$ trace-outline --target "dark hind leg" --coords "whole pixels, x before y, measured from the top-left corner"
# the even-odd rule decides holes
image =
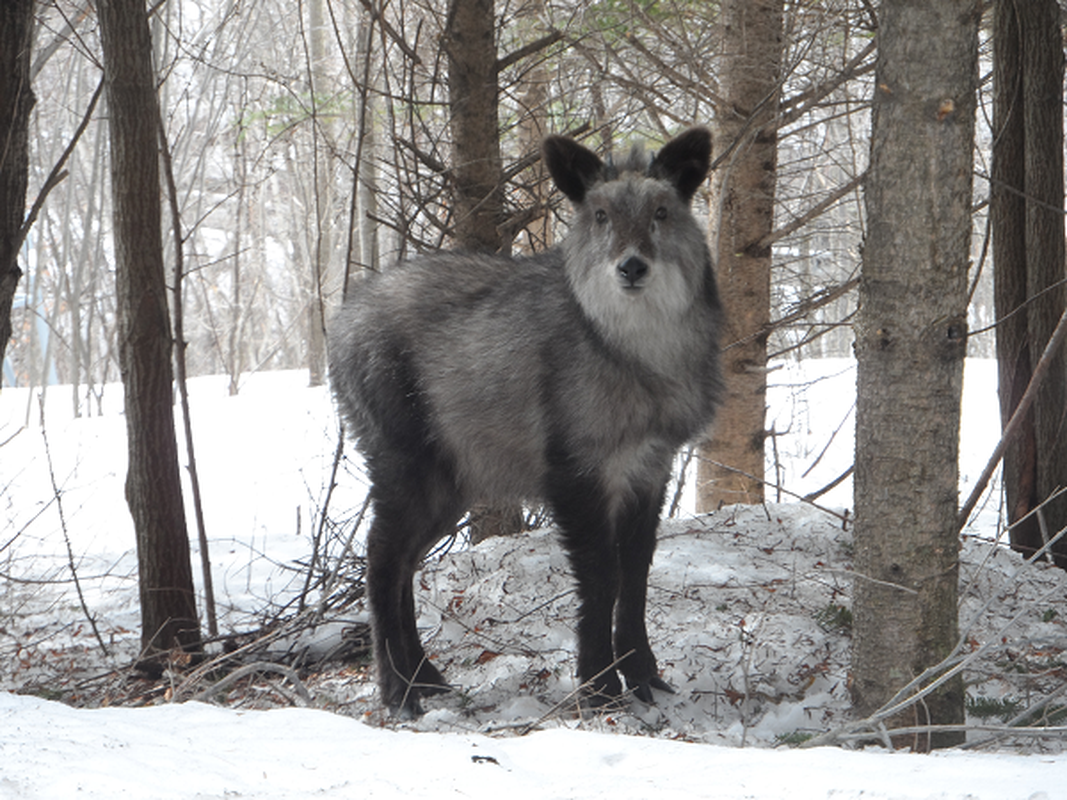
[[[374,518],[367,542],[367,591],[371,612],[376,666],[381,699],[390,712],[403,718],[412,718],[422,713],[420,697],[443,691],[448,686],[442,675],[427,659],[417,632],[412,579],[425,554],[433,544],[450,531],[459,517],[461,509],[446,471],[432,468],[421,470],[416,481],[409,475],[398,481],[389,481],[376,476],[374,488]]]
[[[637,492],[626,504],[619,515],[618,538],[620,577],[615,622],[615,654],[621,660],[620,668],[629,689],[644,702],[652,703],[651,688],[672,692],[672,688],[659,677],[657,665],[648,640],[645,617],[648,573],[656,543],[656,536],[665,487],[653,492]]]
[[[554,517],[561,530],[563,540],[577,584],[580,606],[577,630],[578,640],[578,677],[586,685],[585,695],[590,704],[598,706],[613,702],[622,692],[622,684],[613,666],[612,629],[612,616],[619,585],[618,549],[607,513],[607,499],[595,479],[584,476],[569,476],[561,481],[550,499]]]

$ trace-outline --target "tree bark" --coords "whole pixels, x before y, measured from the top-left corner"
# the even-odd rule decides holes
[[[445,48],[448,56],[450,125],[452,137],[453,221],[456,244],[463,249],[492,252],[500,252],[503,242],[498,227],[503,220],[502,165],[498,119],[497,55],[496,49],[494,3],[490,0],[451,0],[445,35]]]
[[[109,121],[116,269],[119,358],[124,388],[129,458],[125,493],[136,531],[142,617],[142,648],[148,656],[173,648],[199,649],[200,639],[179,470],[173,411],[172,340],[167,306],[161,235],[161,201],[158,148],[159,119],[150,34],[144,0],[98,0]]]
[[[777,150],[777,132],[773,124],[779,107],[783,11],[783,0],[729,0],[722,4],[723,58],[720,90],[728,103],[717,116],[713,133],[718,153],[733,147],[730,157],[712,174],[711,247],[717,258],[719,287],[726,313],[724,360],[726,394],[698,463],[698,510],[707,512],[726,504],[763,502],[764,488],[767,341],[770,317],[771,247],[759,244],[773,229]]]
[[[0,6],[0,367],[3,363],[7,345],[12,336],[11,315],[15,292],[22,273],[18,265],[29,164],[28,129],[30,116],[35,100],[30,81],[30,60],[34,22],[34,0],[6,0]]]
[[[495,40],[495,16],[493,0],[451,0],[445,35],[445,48],[448,56],[450,125],[452,140],[453,222],[455,244],[460,248],[473,251],[498,252],[505,250],[505,242],[499,228],[503,221],[502,168],[498,114],[497,56]],[[522,529],[523,521],[521,505],[513,504],[474,507],[470,512],[469,525],[471,540],[476,543],[492,536],[512,534]]]
[[[880,8],[870,164],[865,195],[869,229],[864,248],[855,344],[858,366],[855,490],[856,513],[852,690],[857,713],[866,716],[879,708],[910,679],[945,658],[957,642],[958,542],[957,535],[958,445],[963,363],[966,350],[967,277],[971,234],[972,170],[980,4],[975,0],[885,0]],[[958,679],[926,698],[920,718],[903,720],[911,724],[963,722],[963,682]],[[938,734],[919,746],[944,746],[961,740],[957,734]]]
[[[1067,299],[1067,290],[1060,283],[1065,277],[1063,202],[1063,59],[1058,7],[1055,0],[1032,0],[1026,3],[999,2],[993,7],[994,99],[994,130],[990,208],[995,279],[999,389],[1002,425],[1008,424]],[[1067,392],[1067,350],[1058,352],[1019,437],[1005,452],[1003,472],[1010,523],[1015,524],[1067,481],[1067,438],[1064,415]],[[1029,555],[1067,523],[1067,498],[1061,498],[1011,530],[1012,548]],[[1056,564],[1067,569],[1067,542],[1062,541],[1052,547]]]

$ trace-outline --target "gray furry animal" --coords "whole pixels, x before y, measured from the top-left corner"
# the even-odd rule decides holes
[[[366,459],[374,517],[368,537],[366,578],[381,699],[391,712],[407,719],[422,713],[421,697],[447,689],[443,675],[427,659],[416,630],[412,578],[421,560],[475,502],[542,500],[549,506],[576,576],[579,597],[578,672],[593,706],[622,695],[619,671],[636,697],[652,703],[652,688],[673,691],[660,677],[645,627],[646,582],[673,456],[681,445],[702,433],[711,421],[721,392],[719,363],[721,310],[710,252],[688,205],[708,173],[712,141],[706,128],[693,128],[672,139],[653,157],[637,149],[622,163],[607,162],[568,138],[553,136],[543,141],[543,159],[556,185],[575,206],[571,231],[560,245],[538,256],[514,258],[462,253],[433,253],[363,282],[333,321],[329,342],[331,381],[341,412]]]

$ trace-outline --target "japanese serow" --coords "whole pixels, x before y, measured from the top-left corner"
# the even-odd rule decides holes
[[[710,169],[710,132],[694,127],[673,139],[652,156],[637,148],[621,162],[606,161],[571,139],[553,136],[543,141],[543,159],[556,185],[574,206],[571,230],[559,245],[539,255],[514,258],[453,252],[429,254],[362,282],[333,321],[329,339],[330,373],[334,395],[371,475],[373,519],[368,536],[366,581],[381,699],[392,713],[406,719],[422,713],[421,698],[448,689],[446,679],[427,659],[416,629],[412,578],[422,559],[473,504],[518,501],[544,502],[551,511],[576,578],[579,600],[577,672],[592,706],[621,697],[625,685],[639,699],[652,703],[652,689],[672,691],[659,674],[645,625],[646,583],[673,458],[680,446],[705,432],[721,394],[719,339],[722,315],[710,252],[689,203]]]

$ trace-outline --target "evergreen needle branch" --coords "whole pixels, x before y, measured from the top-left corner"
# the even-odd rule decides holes
[[[1029,605],[1014,616],[983,644],[966,655],[962,654],[967,643],[966,634],[962,636],[952,651],[945,659],[926,670],[903,687],[885,704],[877,711],[866,718],[848,723],[804,742],[800,747],[813,747],[857,739],[883,738],[885,727],[883,722],[920,702],[969,666],[988,651],[1023,616],[1031,610]],[[1057,591],[1059,587],[1054,587],[1036,601],[1041,602]],[[923,731],[937,731],[937,726],[920,726]],[[936,678],[918,691],[913,691],[932,678]]]
[[[960,745],[958,749],[973,749],[1016,735],[1025,735],[1029,730],[1044,731],[1067,731],[1065,728],[1034,727],[1021,726],[1023,721],[1033,717],[1057,699],[1067,692],[1067,683],[1064,684],[1044,698],[1038,703],[1027,708],[1006,722],[1004,729],[992,729],[992,735],[982,739]],[[979,729],[985,733],[987,729]]]

